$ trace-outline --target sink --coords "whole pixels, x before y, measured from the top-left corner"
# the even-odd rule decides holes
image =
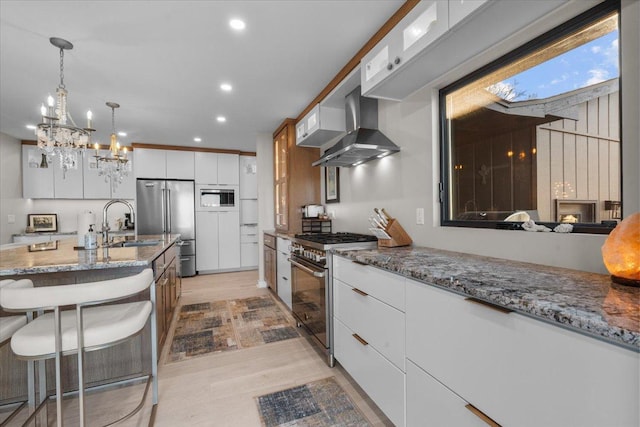
[[[132,240],[116,241],[104,246],[111,248],[122,247],[129,247],[152,246],[159,245],[160,241],[159,240],[155,240],[149,239],[151,240]]]

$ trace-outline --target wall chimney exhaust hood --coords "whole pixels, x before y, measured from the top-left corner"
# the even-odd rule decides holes
[[[347,134],[333,146],[324,152],[321,158],[311,165],[315,166],[327,166],[350,167],[398,152],[400,148],[385,136],[378,128],[378,99],[361,97],[361,87],[359,86],[345,97],[346,103],[345,109]]]

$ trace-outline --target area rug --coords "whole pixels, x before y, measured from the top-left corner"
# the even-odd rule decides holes
[[[361,427],[370,426],[370,424],[336,381],[334,376],[300,386],[261,396],[256,398],[262,424],[266,427],[287,426],[323,427],[338,426]]]
[[[168,363],[211,353],[241,349],[299,337],[292,317],[284,312],[271,296],[263,296],[240,299],[206,302],[181,306],[168,359]]]

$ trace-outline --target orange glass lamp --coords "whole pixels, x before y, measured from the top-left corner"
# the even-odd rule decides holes
[[[640,211],[626,218],[611,231],[602,248],[603,261],[612,278],[613,282],[620,284],[640,287]]]

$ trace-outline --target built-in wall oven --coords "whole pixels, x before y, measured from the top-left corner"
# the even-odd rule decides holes
[[[304,327],[313,341],[322,349],[327,358],[328,366],[334,367],[333,350],[333,303],[332,258],[330,249],[354,249],[359,248],[366,249],[376,247],[376,236],[351,233],[316,233],[314,234],[298,234],[292,240],[290,259],[291,267],[292,311],[300,326]]]

